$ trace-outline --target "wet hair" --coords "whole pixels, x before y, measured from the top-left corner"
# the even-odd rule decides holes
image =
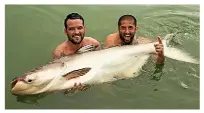
[[[84,26],[84,19],[80,14],[76,13],[71,13],[67,15],[64,21],[64,26],[67,30],[67,23],[65,23],[69,20],[67,19],[78,19],[82,20]]]
[[[118,26],[122,25],[121,24],[122,19],[123,20],[127,20],[132,19],[134,22],[135,27],[137,24],[137,20],[134,16],[130,15],[124,15],[120,17],[118,21]]]

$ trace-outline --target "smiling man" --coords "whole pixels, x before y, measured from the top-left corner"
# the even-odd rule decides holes
[[[100,43],[95,39],[90,37],[85,37],[85,29],[84,20],[82,16],[77,13],[72,13],[68,15],[67,16],[64,21],[64,32],[65,34],[68,38],[68,40],[64,41],[64,42],[57,46],[52,55],[53,59],[61,56],[75,54],[80,48],[85,46],[88,45],[93,45],[98,47],[95,49],[100,49],[101,47]]]
[[[137,21],[135,17],[131,15],[124,15],[120,17],[118,21],[118,31],[119,32],[108,35],[106,39],[105,40],[105,44],[106,48],[117,46],[119,46],[135,44],[149,43],[152,42],[150,39],[142,37],[136,37],[136,31],[138,30]],[[163,64],[165,60],[165,58],[163,52],[163,44],[161,42],[160,38],[158,37],[159,44],[155,44],[156,57],[155,55],[156,63],[159,64]]]

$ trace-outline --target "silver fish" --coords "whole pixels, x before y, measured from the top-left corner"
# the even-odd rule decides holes
[[[63,57],[55,60],[51,62],[46,65],[35,69],[26,73],[20,77],[14,79],[12,83],[12,87],[11,92],[14,94],[23,95],[40,94],[38,93],[48,92],[67,89],[72,88],[76,84],[84,84],[88,85],[97,84],[114,81],[121,79],[125,79],[138,76],[141,68],[147,61],[151,54],[155,54],[154,44],[159,42],[152,43],[135,45],[130,45],[99,50],[98,51],[82,52],[88,50],[92,50],[90,49],[95,47],[89,46],[83,47],[78,54]],[[175,37],[175,34],[167,34],[162,41],[164,48],[164,56],[181,61],[198,64],[199,62],[198,60],[191,56],[187,53],[178,49],[169,46],[169,42]]]

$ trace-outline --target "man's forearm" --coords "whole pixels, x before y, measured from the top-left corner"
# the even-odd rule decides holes
[[[163,55],[157,55],[156,63],[159,64],[164,64],[165,58]]]

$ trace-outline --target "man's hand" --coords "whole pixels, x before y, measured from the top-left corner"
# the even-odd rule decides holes
[[[159,43],[154,45],[155,47],[157,57],[156,58],[158,64],[163,64],[165,60],[164,53],[163,45],[161,40],[159,36],[158,35],[157,39]]]
[[[64,94],[73,93],[74,93],[79,90],[80,91],[84,91],[88,89],[90,89],[91,86],[90,85],[86,85],[79,83],[77,86],[76,82],[73,87],[69,89],[65,90]]]

